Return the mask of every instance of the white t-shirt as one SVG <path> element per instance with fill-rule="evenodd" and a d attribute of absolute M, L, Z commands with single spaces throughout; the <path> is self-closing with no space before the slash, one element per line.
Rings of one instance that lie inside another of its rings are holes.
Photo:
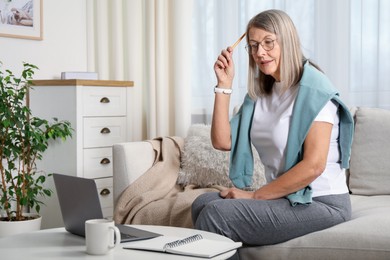
<path fill-rule="evenodd" d="M 283 173 L 288 132 L 294 103 L 298 91 L 298 87 L 290 88 L 286 92 L 282 92 L 280 83 L 275 83 L 272 95 L 262 97 L 257 99 L 250 133 L 252 142 L 259 154 L 264 165 L 266 181 L 270 182 L 279 176 Z M 324 171 L 311 185 L 313 192 L 313 197 L 334 194 L 348 193 L 346 182 L 345 170 L 341 168 L 338 142 L 339 132 L 339 125 L 338 106 L 331 101 L 329 101 L 314 120 L 332 123 L 333 125 L 331 139 L 326 167 Z"/>

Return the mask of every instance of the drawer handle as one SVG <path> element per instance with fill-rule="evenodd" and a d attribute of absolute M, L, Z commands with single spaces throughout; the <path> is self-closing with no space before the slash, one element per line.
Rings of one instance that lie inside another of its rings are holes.
<path fill-rule="evenodd" d="M 111 161 L 107 158 L 103 158 L 100 162 L 102 164 L 109 164 L 110 162 Z"/>
<path fill-rule="evenodd" d="M 102 129 L 101 129 L 100 133 L 105 134 L 107 134 L 111 132 L 109 128 L 105 127 Z"/>
<path fill-rule="evenodd" d="M 106 188 L 104 188 L 100 193 L 100 195 L 105 196 L 109 195 L 110 194 L 110 190 Z"/>
<path fill-rule="evenodd" d="M 100 101 L 100 103 L 110 103 L 110 99 L 106 97 L 103 97 Z"/>

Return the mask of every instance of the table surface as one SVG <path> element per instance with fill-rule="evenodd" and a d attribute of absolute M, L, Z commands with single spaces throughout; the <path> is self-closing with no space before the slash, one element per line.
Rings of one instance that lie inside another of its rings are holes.
<path fill-rule="evenodd" d="M 164 253 L 146 251 L 123 249 L 129 243 L 122 243 L 108 254 L 103 256 L 95 256 L 86 254 L 85 238 L 68 233 L 64 228 L 55 228 L 53 229 L 47 229 L 34 232 L 0 238 L 0 253 L 1 259 L 13 260 L 14 259 L 27 259 L 31 260 L 40 259 L 54 259 L 58 260 L 71 258 L 78 259 L 101 259 L 108 260 L 113 259 L 117 260 L 122 259 L 132 259 L 153 260 L 157 259 L 162 260 L 167 259 L 202 259 L 200 258 L 188 257 Z M 170 236 L 179 236 L 185 237 L 200 233 L 204 238 L 226 241 L 232 241 L 230 239 L 213 233 L 192 229 L 162 226 L 136 225 L 131 225 L 134 227 Z M 235 250 L 213 258 L 213 260 L 226 259 L 233 255 L 237 251 Z"/>

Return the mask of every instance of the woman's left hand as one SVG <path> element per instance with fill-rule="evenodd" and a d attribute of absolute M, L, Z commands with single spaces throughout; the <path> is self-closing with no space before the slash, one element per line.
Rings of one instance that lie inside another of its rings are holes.
<path fill-rule="evenodd" d="M 254 199 L 254 192 L 241 190 L 236 188 L 230 188 L 220 192 L 220 196 L 226 199 Z"/>

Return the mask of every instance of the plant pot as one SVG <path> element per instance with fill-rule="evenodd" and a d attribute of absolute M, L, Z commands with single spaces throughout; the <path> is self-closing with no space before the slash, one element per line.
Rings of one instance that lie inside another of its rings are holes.
<path fill-rule="evenodd" d="M 36 218 L 30 220 L 18 221 L 0 221 L 0 238 L 3 237 L 17 234 L 31 232 L 40 230 L 42 217 L 35 214 L 27 214 L 25 215 L 32 216 L 36 216 Z"/>

